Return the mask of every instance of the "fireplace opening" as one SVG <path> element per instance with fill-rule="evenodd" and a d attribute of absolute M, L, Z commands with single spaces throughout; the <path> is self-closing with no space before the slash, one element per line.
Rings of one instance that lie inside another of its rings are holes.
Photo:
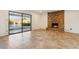
<path fill-rule="evenodd" d="M 58 28 L 58 23 L 52 23 L 52 28 Z"/>

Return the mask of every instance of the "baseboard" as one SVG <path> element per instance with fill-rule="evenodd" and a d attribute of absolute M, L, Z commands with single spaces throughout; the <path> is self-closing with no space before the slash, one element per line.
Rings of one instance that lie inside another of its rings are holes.
<path fill-rule="evenodd" d="M 10 35 L 3 35 L 5 36 L 0 36 L 0 39 L 5 37 Z"/>

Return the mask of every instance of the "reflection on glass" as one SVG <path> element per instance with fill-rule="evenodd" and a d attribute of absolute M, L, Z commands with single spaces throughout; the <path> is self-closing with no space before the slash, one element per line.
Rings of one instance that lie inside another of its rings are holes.
<path fill-rule="evenodd" d="M 31 27 L 30 16 L 28 15 L 23 15 L 23 31 L 29 31 Z"/>
<path fill-rule="evenodd" d="M 23 31 L 20 29 L 22 28 L 21 23 L 22 25 L 21 21 L 22 17 L 20 16 L 10 15 L 10 22 L 9 20 L 10 28 L 10 33 L 13 33 L 11 34 L 16 33 Z"/>

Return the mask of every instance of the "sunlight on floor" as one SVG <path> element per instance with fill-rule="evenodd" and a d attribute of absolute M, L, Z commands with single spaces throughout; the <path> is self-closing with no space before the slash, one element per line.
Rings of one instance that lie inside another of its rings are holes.
<path fill-rule="evenodd" d="M 11 47 L 15 46 L 13 47 L 17 47 L 23 44 L 28 44 L 30 41 L 31 36 L 31 32 L 29 31 L 27 32 L 22 33 L 11 35 L 9 37 L 9 46 Z"/>

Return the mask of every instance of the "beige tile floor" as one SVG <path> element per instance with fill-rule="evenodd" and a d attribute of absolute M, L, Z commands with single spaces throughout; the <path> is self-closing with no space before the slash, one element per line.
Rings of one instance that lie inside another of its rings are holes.
<path fill-rule="evenodd" d="M 36 31 L 32 31 L 16 34 L 3 37 L 0 37 L 0 48 L 3 49 L 7 48 L 12 49 L 31 49 L 29 48 L 36 49 L 74 49 L 79 48 L 79 34 L 75 34 L 63 32 L 53 31 L 52 30 L 46 31 L 42 30 L 38 30 Z"/>

